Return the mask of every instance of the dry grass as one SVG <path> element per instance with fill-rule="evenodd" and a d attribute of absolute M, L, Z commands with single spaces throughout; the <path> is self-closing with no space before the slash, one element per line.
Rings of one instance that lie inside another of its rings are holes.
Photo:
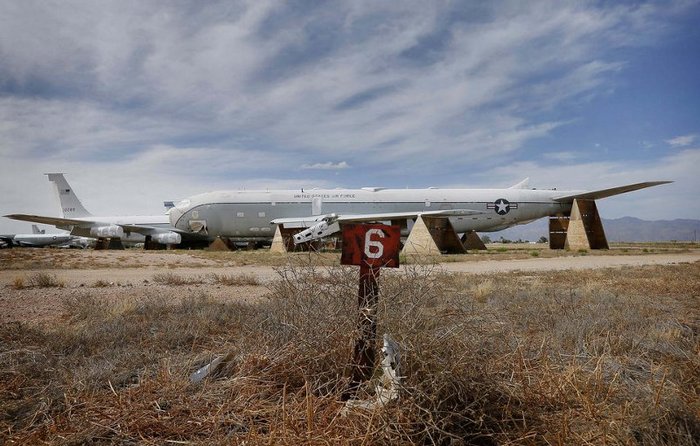
<path fill-rule="evenodd" d="M 201 277 L 186 277 L 169 272 L 167 273 L 158 273 L 153 276 L 153 281 L 160 284 L 165 285 L 177 286 L 186 285 L 192 285 L 201 284 L 205 283 L 205 279 Z"/>
<path fill-rule="evenodd" d="M 484 279 L 486 280 L 481 280 L 474 286 L 473 297 L 477 302 L 484 303 L 488 298 L 494 291 L 494 283 L 493 279 Z"/>
<path fill-rule="evenodd" d="M 219 284 L 229 286 L 257 286 L 261 285 L 260 280 L 255 276 L 251 274 L 214 274 L 216 273 L 210 275 L 212 280 L 215 284 Z"/>
<path fill-rule="evenodd" d="M 291 261 L 293 263 L 307 263 L 312 259 L 315 264 L 331 266 L 339 263 L 340 253 L 334 252 L 312 253 L 308 252 L 274 253 L 265 248 L 252 251 L 245 250 L 227 251 L 209 251 L 205 250 L 187 251 L 170 251 L 172 252 L 190 256 L 195 258 L 213 261 L 223 265 L 233 266 L 254 265 L 265 265 L 269 266 L 282 267 L 286 265 Z"/>
<path fill-rule="evenodd" d="M 310 253 L 306 252 L 297 252 L 285 254 L 272 253 L 267 249 L 252 251 L 241 250 L 230 252 L 219 252 L 199 250 L 147 251 L 139 249 L 128 249 L 123 251 L 67 250 L 59 249 L 0 249 L 0 270 L 99 269 L 113 267 L 117 265 L 121 268 L 140 268 L 148 266 L 160 266 L 164 264 L 171 269 L 181 266 L 193 267 L 254 265 L 285 266 L 291 258 L 298 262 L 304 262 L 313 257 L 315 263 L 330 266 L 338 263 L 340 254 L 336 252 Z M 472 251 L 464 255 L 436 256 L 432 258 L 407 256 L 403 258 L 407 263 L 422 264 L 426 262 L 467 262 L 488 259 L 523 259 L 530 258 L 533 252 L 539 252 L 539 257 L 548 258 L 583 254 L 562 250 L 548 250 L 546 244 L 503 244 L 493 243 L 488 245 L 488 251 Z M 591 251 L 585 254 L 590 256 L 639 254 L 652 255 L 663 253 L 687 252 L 698 249 L 698 243 L 665 243 L 611 243 L 611 250 Z"/>
<path fill-rule="evenodd" d="M 104 288 L 112 286 L 115 283 L 105 280 L 101 279 L 97 279 L 93 284 L 93 287 L 100 288 Z"/>
<path fill-rule="evenodd" d="M 153 282 L 163 285 L 175 286 L 192 285 L 200 285 L 210 283 L 228 286 L 257 286 L 261 285 L 260 280 L 255 276 L 251 274 L 219 274 L 213 273 L 205 276 L 201 275 L 196 277 L 179 275 L 171 272 L 165 273 L 158 273 L 153 276 Z"/>
<path fill-rule="evenodd" d="M 12 282 L 12 286 L 15 290 L 19 290 L 25 288 L 25 281 L 23 277 L 19 276 L 20 277 L 15 277 Z"/>
<path fill-rule="evenodd" d="M 38 272 L 29 276 L 28 281 L 28 285 L 32 287 L 44 288 L 59 287 L 63 287 L 64 283 L 58 279 L 54 274 L 43 272 Z"/>
<path fill-rule="evenodd" d="M 200 259 L 196 259 L 188 255 L 193 251 L 181 251 L 181 255 L 176 255 L 172 252 L 156 251 L 147 251 L 136 249 L 131 249 L 116 251 L 98 251 L 90 249 L 82 250 L 54 249 L 39 249 L 19 248 L 0 250 L 0 270 L 45 270 L 68 269 L 94 269 L 111 268 L 116 265 L 120 268 L 141 268 L 152 265 L 160 266 L 174 258 L 179 259 L 185 259 L 189 267 L 205 266 L 208 262 Z"/>
<path fill-rule="evenodd" d="M 388 332 L 402 345 L 404 385 L 399 401 L 381 410 L 340 415 L 357 314 L 357 270 L 353 268 L 284 267 L 279 270 L 281 280 L 271 285 L 269 299 L 256 305 L 217 302 L 198 293 L 178 304 L 166 301 L 157 290 L 143 302 L 113 303 L 90 297 L 65 301 L 71 317 L 66 323 L 43 327 L 18 324 L 0 326 L 0 442 L 67 444 L 99 443 L 296 444 L 644 444 L 692 445 L 700 435 L 700 402 L 697 379 L 700 368 L 700 264 L 626 269 L 484 276 L 446 275 L 434 266 L 413 266 L 403 275 L 384 269 L 380 282 L 379 333 Z M 222 352 L 233 358 L 223 378 L 196 385 L 188 383 L 189 374 Z"/>

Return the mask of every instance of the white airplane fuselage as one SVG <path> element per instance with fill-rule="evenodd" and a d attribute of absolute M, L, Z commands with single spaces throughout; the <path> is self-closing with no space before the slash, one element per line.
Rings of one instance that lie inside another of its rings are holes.
<path fill-rule="evenodd" d="M 30 247 L 40 247 L 67 244 L 75 238 L 69 234 L 15 234 L 11 240 L 14 245 Z"/>
<path fill-rule="evenodd" d="M 501 230 L 514 225 L 526 223 L 541 218 L 570 212 L 571 204 L 554 201 L 554 197 L 575 193 L 580 191 L 517 189 L 397 189 L 366 188 L 362 189 L 335 189 L 256 191 L 223 191 L 200 194 L 179 202 L 170 212 L 170 224 L 179 230 L 193 232 L 203 227 L 210 237 L 215 236 L 259 240 L 272 238 L 276 227 L 270 220 L 284 218 L 305 217 L 324 214 L 374 214 L 400 212 L 423 212 L 464 209 L 482 211 L 478 214 L 448 217 L 456 232 L 476 231 L 485 232 Z"/>

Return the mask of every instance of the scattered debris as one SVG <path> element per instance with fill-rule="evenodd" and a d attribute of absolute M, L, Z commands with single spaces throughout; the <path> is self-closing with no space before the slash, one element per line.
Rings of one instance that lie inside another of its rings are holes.
<path fill-rule="evenodd" d="M 229 353 L 227 354 L 216 358 L 208 364 L 199 369 L 190 376 L 190 382 L 195 384 L 199 383 L 208 377 L 216 378 L 222 376 L 224 371 L 234 358 L 234 353 Z"/>
<path fill-rule="evenodd" d="M 399 375 L 399 368 L 401 357 L 399 346 L 388 334 L 384 334 L 382 351 L 383 357 L 381 364 L 383 372 L 379 382 L 374 386 L 375 394 L 375 398 L 367 400 L 348 400 L 341 414 L 347 415 L 350 410 L 357 408 L 371 410 L 378 407 L 382 407 L 399 398 L 399 389 L 401 382 L 401 378 Z"/>

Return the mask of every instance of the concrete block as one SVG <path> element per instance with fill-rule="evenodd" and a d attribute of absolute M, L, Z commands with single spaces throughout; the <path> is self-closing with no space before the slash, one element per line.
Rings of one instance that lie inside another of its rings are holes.
<path fill-rule="evenodd" d="M 487 250 L 485 245 L 479 236 L 475 231 L 467 231 L 461 239 L 462 243 L 467 250 Z"/>
<path fill-rule="evenodd" d="M 565 245 L 567 249 L 575 250 L 588 249 L 609 249 L 608 243 L 606 238 L 600 217 L 594 200 L 581 200 L 575 199 L 572 206 L 572 210 L 568 225 Z"/>

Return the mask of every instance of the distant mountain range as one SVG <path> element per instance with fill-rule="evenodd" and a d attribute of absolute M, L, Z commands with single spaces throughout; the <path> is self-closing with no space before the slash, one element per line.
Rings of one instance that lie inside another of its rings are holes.
<path fill-rule="evenodd" d="M 641 242 L 664 241 L 697 241 L 697 237 L 700 236 L 700 220 L 684 219 L 649 221 L 631 217 L 623 217 L 618 219 L 603 219 L 603 224 L 608 241 L 614 242 L 635 241 Z M 480 235 L 488 235 L 493 242 L 498 241 L 501 237 L 514 241 L 519 240 L 537 241 L 541 236 L 548 237 L 548 219 L 544 218 L 526 225 L 516 226 L 502 231 L 491 233 L 481 233 Z"/>

